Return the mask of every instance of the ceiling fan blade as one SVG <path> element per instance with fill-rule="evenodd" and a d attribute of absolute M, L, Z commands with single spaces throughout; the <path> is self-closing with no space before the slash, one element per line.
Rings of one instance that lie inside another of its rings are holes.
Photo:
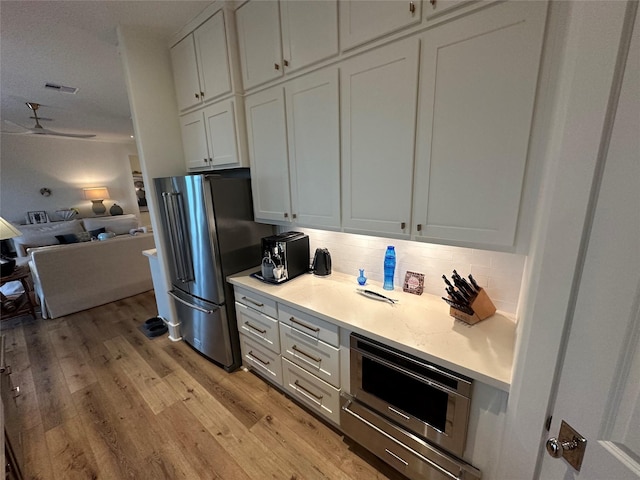
<path fill-rule="evenodd" d="M 34 131 L 33 133 L 44 135 L 60 136 L 64 137 L 79 138 L 92 138 L 96 136 L 95 134 L 82 134 L 68 133 L 58 132 L 43 128 L 39 131 Z"/>

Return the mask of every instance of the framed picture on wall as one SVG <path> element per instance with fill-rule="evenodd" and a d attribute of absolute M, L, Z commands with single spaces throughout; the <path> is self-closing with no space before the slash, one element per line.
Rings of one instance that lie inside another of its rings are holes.
<path fill-rule="evenodd" d="M 33 211 L 27 213 L 27 219 L 29 224 L 34 224 L 49 223 L 50 221 L 48 216 L 46 212 L 44 211 Z"/>
<path fill-rule="evenodd" d="M 146 196 L 146 193 L 142 176 L 134 174 L 133 176 L 133 180 L 137 201 L 140 212 L 147 212 L 148 208 Z"/>

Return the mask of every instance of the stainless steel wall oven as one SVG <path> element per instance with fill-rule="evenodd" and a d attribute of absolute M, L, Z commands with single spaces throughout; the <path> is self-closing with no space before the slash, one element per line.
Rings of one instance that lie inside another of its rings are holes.
<path fill-rule="evenodd" d="M 344 395 L 341 413 L 341 425 L 346 434 L 401 471 L 410 478 L 431 479 L 451 478 L 464 479 L 480 479 L 480 471 L 458 458 L 463 456 L 466 441 L 473 380 L 356 334 L 352 334 L 350 340 L 350 355 L 351 395 Z"/>

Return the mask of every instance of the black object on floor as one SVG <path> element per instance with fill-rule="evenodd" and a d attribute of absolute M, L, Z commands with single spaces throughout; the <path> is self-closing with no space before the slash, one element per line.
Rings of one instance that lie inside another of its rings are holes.
<path fill-rule="evenodd" d="M 162 319 L 158 317 L 154 317 L 145 321 L 139 328 L 148 338 L 154 338 L 164 334 L 168 332 L 168 328 Z"/>

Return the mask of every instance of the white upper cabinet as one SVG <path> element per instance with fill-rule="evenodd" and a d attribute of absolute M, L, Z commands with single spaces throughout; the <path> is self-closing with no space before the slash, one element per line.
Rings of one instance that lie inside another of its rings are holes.
<path fill-rule="evenodd" d="M 342 224 L 345 231 L 364 232 L 408 239 L 411 222 L 411 197 L 414 157 L 416 106 L 417 100 L 419 39 L 411 38 L 375 50 L 348 60 L 340 66 L 341 76 L 342 184 Z"/>
<path fill-rule="evenodd" d="M 178 107 L 180 111 L 184 111 L 225 94 L 231 92 L 231 85 L 225 28 L 224 11 L 220 10 L 202 25 L 171 48 L 171 56 Z"/>
<path fill-rule="evenodd" d="M 309 1 L 284 1 L 280 2 L 283 46 L 283 61 L 286 72 L 291 72 L 327 58 L 334 56 L 339 53 L 338 42 L 338 11 L 337 0 L 311 0 Z"/>
<path fill-rule="evenodd" d="M 285 92 L 288 135 L 292 210 L 296 225 L 335 229 L 340 229 L 340 164 L 338 78 L 337 69 L 331 68 L 295 80 L 286 84 Z"/>
<path fill-rule="evenodd" d="M 256 220 L 284 224 L 291 222 L 291 203 L 289 185 L 289 175 L 284 98 L 284 87 L 278 86 L 246 97 L 245 102 L 248 140 L 254 208 L 254 213 Z"/>
<path fill-rule="evenodd" d="M 343 50 L 351 48 L 418 23 L 421 21 L 421 0 L 363 0 L 351 1 L 345 0 L 340 2 L 340 41 Z"/>
<path fill-rule="evenodd" d="M 182 132 L 183 148 L 187 170 L 192 171 L 198 171 L 248 166 L 248 162 L 246 149 L 243 101 L 241 97 L 237 96 L 226 100 L 212 104 L 204 108 L 180 117 Z"/>
<path fill-rule="evenodd" d="M 281 77 L 284 73 L 299 69 L 334 55 L 338 54 L 337 0 L 318 0 L 299 2 L 268 0 L 254 0 L 244 4 L 236 10 L 236 20 L 244 88 L 249 89 L 253 87 Z"/>
<path fill-rule="evenodd" d="M 285 84 L 248 96 L 246 100 L 249 152 L 251 162 L 254 205 L 255 220 L 286 225 L 294 224 L 302 226 L 338 229 L 340 225 L 339 132 L 338 74 L 334 67 L 323 71 L 299 78 Z"/>
<path fill-rule="evenodd" d="M 534 104 L 546 12 L 546 2 L 506 2 L 428 31 L 422 37 L 422 45 L 417 155 L 414 188 L 413 233 L 415 238 L 448 243 L 509 247 L 513 246 L 520 206 Z"/>
<path fill-rule="evenodd" d="M 247 2 L 236 10 L 236 22 L 243 83 L 245 90 L 279 77 L 283 74 L 281 37 L 280 32 L 280 21 L 278 0 L 265 0 Z"/>

